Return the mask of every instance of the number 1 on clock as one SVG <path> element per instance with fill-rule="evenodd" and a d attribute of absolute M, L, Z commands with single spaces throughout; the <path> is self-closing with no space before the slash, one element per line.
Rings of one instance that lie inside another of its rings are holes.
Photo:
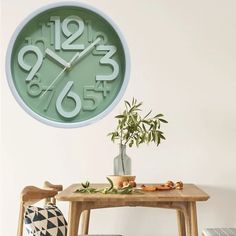
<path fill-rule="evenodd" d="M 54 34 L 55 46 L 55 50 L 60 50 L 61 48 L 61 33 L 60 26 L 61 28 L 60 21 L 60 17 L 58 16 L 51 16 L 50 19 L 50 21 L 54 22 L 55 28 Z"/>

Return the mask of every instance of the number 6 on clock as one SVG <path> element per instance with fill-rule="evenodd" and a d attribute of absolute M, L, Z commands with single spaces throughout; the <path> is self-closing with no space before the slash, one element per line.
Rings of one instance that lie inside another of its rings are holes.
<path fill-rule="evenodd" d="M 81 109 L 81 100 L 79 96 L 74 92 L 70 91 L 70 90 L 74 83 L 73 81 L 68 81 L 66 85 L 61 92 L 58 97 L 56 103 L 56 108 L 59 114 L 62 116 L 66 118 L 72 118 L 79 114 L 79 113 Z M 62 103 L 65 97 L 67 97 L 73 99 L 75 103 L 75 108 L 71 111 L 67 111 L 62 107 Z"/>

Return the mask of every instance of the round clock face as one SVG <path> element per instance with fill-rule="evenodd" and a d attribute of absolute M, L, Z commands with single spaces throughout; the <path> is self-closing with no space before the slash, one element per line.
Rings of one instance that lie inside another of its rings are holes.
<path fill-rule="evenodd" d="M 96 9 L 82 4 L 66 2 L 51 5 L 43 8 L 35 12 L 20 24 L 12 38 L 8 48 L 6 69 L 7 73 L 7 77 L 12 91 L 17 100 L 26 111 L 35 118 L 50 125 L 60 127 L 77 127 L 89 124 L 103 117 L 111 111 L 121 98 L 127 85 L 129 77 L 129 57 L 126 43 L 120 31 L 112 20 Z"/>

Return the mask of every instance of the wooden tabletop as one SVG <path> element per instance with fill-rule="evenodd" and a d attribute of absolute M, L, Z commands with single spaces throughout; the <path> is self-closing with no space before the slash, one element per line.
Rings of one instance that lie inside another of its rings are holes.
<path fill-rule="evenodd" d="M 205 201 L 209 199 L 209 195 L 195 185 L 193 184 L 184 184 L 183 190 L 170 190 L 164 191 L 146 192 L 140 191 L 140 193 L 124 194 L 113 194 L 91 193 L 74 193 L 78 188 L 82 188 L 80 184 L 73 184 L 67 188 L 63 191 L 56 195 L 56 199 L 61 201 L 90 202 L 101 202 L 106 201 L 113 202 L 111 201 L 140 202 L 162 202 L 169 201 L 173 202 L 184 201 Z M 91 187 L 102 188 L 109 185 L 103 184 L 91 184 Z"/>

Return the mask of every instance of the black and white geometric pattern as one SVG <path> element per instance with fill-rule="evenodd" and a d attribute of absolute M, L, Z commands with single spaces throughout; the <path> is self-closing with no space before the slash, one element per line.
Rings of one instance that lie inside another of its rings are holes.
<path fill-rule="evenodd" d="M 66 236 L 67 234 L 67 223 L 61 211 L 55 205 L 51 204 L 49 204 L 43 208 L 32 206 L 27 207 L 25 215 L 25 224 L 26 230 L 29 236 Z"/>

